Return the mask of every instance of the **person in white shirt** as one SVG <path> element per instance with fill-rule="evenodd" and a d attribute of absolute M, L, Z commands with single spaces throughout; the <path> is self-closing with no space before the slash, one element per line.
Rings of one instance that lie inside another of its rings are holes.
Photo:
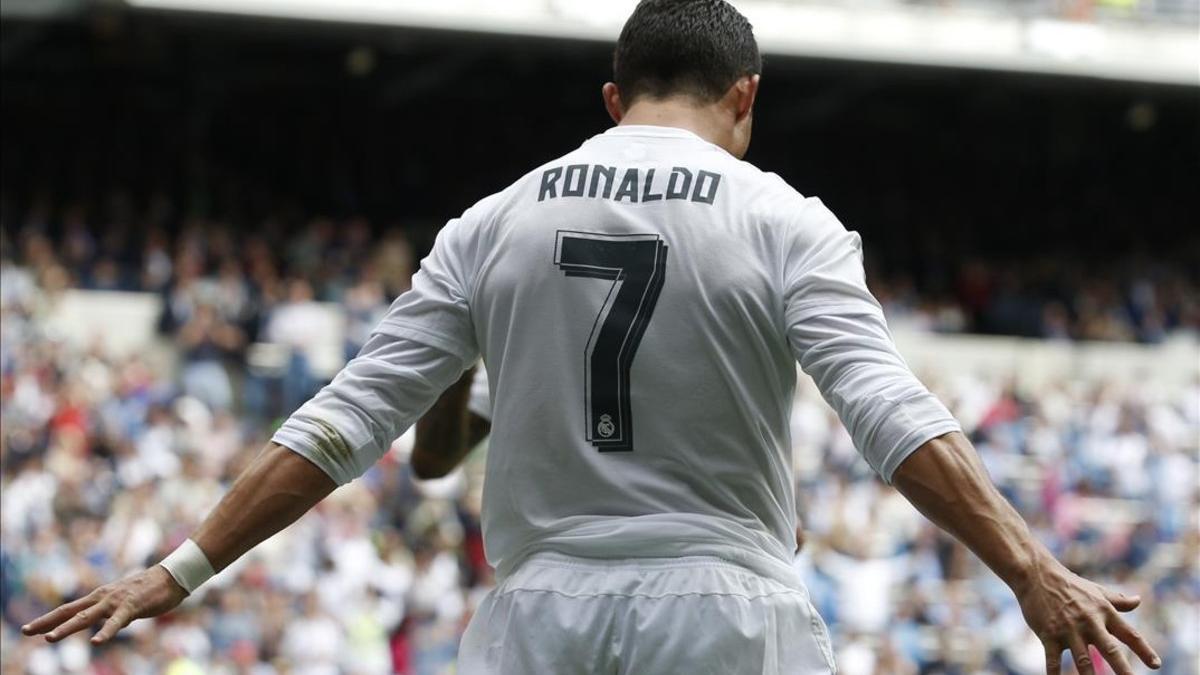
<path fill-rule="evenodd" d="M 444 227 L 408 292 L 399 297 L 361 352 L 330 384 L 291 417 L 192 538 L 160 565 L 57 609 L 24 628 L 55 640 L 103 620 L 94 642 L 104 642 L 132 619 L 167 612 L 200 582 L 303 513 L 337 486 L 358 477 L 481 356 L 487 367 L 493 418 L 482 508 L 485 546 L 499 583 L 476 612 L 462 641 L 459 673 L 721 673 L 829 673 L 835 670 L 826 634 L 793 567 L 795 496 L 790 470 L 789 414 L 797 359 L 842 419 L 867 462 L 935 522 L 957 536 L 1014 589 L 1055 673 L 1068 648 L 1082 672 L 1092 672 L 1088 644 L 1095 645 L 1119 674 L 1132 672 L 1117 640 L 1127 642 L 1149 666 L 1158 664 L 1153 651 L 1117 614 L 1139 603 L 1076 576 L 1059 564 L 993 487 L 955 420 L 911 373 L 894 347 L 881 310 L 865 284 L 860 241 L 817 199 L 804 197 L 779 178 L 740 160 L 749 144 L 762 63 L 750 24 L 723 0 L 644 0 L 629 18 L 616 45 L 614 81 L 603 86 L 604 103 L 617 126 L 480 202 Z"/>

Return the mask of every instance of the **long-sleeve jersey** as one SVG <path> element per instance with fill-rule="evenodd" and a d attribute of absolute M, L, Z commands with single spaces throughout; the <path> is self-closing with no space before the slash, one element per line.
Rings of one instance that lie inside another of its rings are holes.
<path fill-rule="evenodd" d="M 443 228 L 408 292 L 398 298 L 361 354 L 280 429 L 274 440 L 312 460 L 340 484 L 359 476 L 478 357 L 486 363 L 493 421 L 485 472 L 483 523 L 487 557 L 504 574 L 531 552 L 545 549 L 589 557 L 652 557 L 709 553 L 769 571 L 786 567 L 794 543 L 795 500 L 789 427 L 797 360 L 841 418 L 865 460 L 886 480 L 919 445 L 960 427 L 942 404 L 915 378 L 895 348 L 879 305 L 865 284 L 860 236 L 847 230 L 819 199 L 803 197 L 775 174 L 765 173 L 684 129 L 619 125 L 475 205 Z"/>

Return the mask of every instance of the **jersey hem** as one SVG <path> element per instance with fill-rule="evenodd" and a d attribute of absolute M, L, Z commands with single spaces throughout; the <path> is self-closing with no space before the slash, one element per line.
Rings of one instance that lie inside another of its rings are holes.
<path fill-rule="evenodd" d="M 789 588 L 805 589 L 802 581 L 787 560 L 777 558 L 766 550 L 703 537 L 671 538 L 671 543 L 675 545 L 693 545 L 697 547 L 696 553 L 686 553 L 686 557 L 715 559 L 752 574 L 775 581 Z M 642 556 L 617 556 L 585 555 L 560 542 L 540 542 L 527 546 L 495 564 L 495 575 L 498 583 L 502 583 L 518 573 L 519 569 L 532 560 L 544 560 L 543 556 L 559 556 L 578 559 L 585 564 L 589 561 L 604 563 L 632 562 L 640 560 L 656 561 L 679 554 L 655 553 Z"/>
<path fill-rule="evenodd" d="M 791 589 L 786 589 L 756 594 L 747 594 L 730 592 L 712 591 L 672 592 L 653 595 L 645 594 L 613 592 L 571 593 L 550 589 L 528 588 L 513 588 L 497 591 L 495 595 L 500 596 L 518 593 L 546 593 L 572 599 L 610 597 L 649 599 L 657 599 L 687 597 L 732 597 L 749 600 L 786 595 L 792 595 L 799 596 L 807 600 L 808 596 L 799 590 Z"/>

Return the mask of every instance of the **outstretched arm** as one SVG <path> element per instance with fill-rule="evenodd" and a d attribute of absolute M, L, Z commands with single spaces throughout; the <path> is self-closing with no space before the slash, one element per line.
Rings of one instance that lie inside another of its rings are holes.
<path fill-rule="evenodd" d="M 189 540 L 160 565 L 99 589 L 81 599 L 61 606 L 22 628 L 27 635 L 45 634 L 51 642 L 103 621 L 105 625 L 93 639 L 96 644 L 109 639 L 133 619 L 160 615 L 178 605 L 196 586 L 271 535 L 289 525 L 340 484 L 347 483 L 363 473 L 388 450 L 393 440 L 411 426 L 479 355 L 467 300 L 478 241 L 473 227 L 488 214 L 487 199 L 445 227 L 413 280 L 412 289 L 398 298 L 360 353 L 316 396 L 295 412 L 275 434 L 270 445 L 252 464 Z"/>
<path fill-rule="evenodd" d="M 1141 599 L 1124 596 L 1069 572 L 1031 533 L 1023 519 L 995 488 L 966 437 L 956 432 L 928 441 L 906 459 L 893 474 L 893 484 L 922 514 L 966 545 L 1015 592 L 1027 622 L 1046 648 L 1047 674 L 1060 674 L 1062 653 L 1069 648 L 1081 675 L 1093 675 L 1094 671 L 1087 645 L 1094 645 L 1118 675 L 1133 675 L 1118 639 L 1128 645 L 1148 667 L 1157 669 L 1162 662 L 1147 642 L 1118 613 L 1135 610 Z"/>
<path fill-rule="evenodd" d="M 1046 646 L 1047 673 L 1058 675 L 1063 651 L 1071 648 L 1081 674 L 1093 675 L 1087 645 L 1095 645 L 1119 675 L 1132 673 L 1115 637 L 1129 645 L 1149 667 L 1158 668 L 1158 657 L 1116 612 L 1134 610 L 1140 600 L 1116 594 L 1069 572 L 1032 536 L 1023 520 L 995 489 L 958 424 L 937 398 L 915 377 L 897 351 L 880 306 L 868 290 L 863 269 L 860 237 L 846 230 L 818 200 L 806 200 L 798 209 L 798 226 L 789 231 L 784 290 L 788 336 L 798 360 L 849 431 L 859 452 L 884 480 L 895 485 L 925 515 L 964 543 L 1015 590 L 1027 622 Z"/>
<path fill-rule="evenodd" d="M 51 643 L 104 621 L 104 625 L 91 640 L 99 645 L 135 619 L 160 615 L 176 607 L 194 587 L 275 533 L 291 524 L 340 484 L 348 482 L 369 468 L 390 446 L 391 442 L 412 424 L 462 372 L 462 359 L 436 348 L 402 338 L 377 334 L 328 386 L 291 416 L 192 536 L 181 565 L 167 562 L 100 588 L 79 600 L 63 605 L 23 627 L 25 635 L 45 635 Z"/>
<path fill-rule="evenodd" d="M 310 461 L 276 443 L 270 443 L 238 478 L 231 489 L 191 537 L 206 556 L 214 571 L 222 570 L 247 551 L 292 523 L 337 487 L 325 473 Z M 27 635 L 45 635 L 50 643 L 104 621 L 103 627 L 91 640 L 96 644 L 104 643 L 133 620 L 163 614 L 182 602 L 188 594 L 161 565 L 155 565 L 150 569 L 97 589 L 83 598 L 64 605 L 29 623 L 21 629 Z"/>

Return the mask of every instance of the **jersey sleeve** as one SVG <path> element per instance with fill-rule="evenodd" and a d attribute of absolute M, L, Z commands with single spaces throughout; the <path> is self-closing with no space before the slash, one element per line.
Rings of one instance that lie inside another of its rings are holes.
<path fill-rule="evenodd" d="M 785 234 L 783 286 L 785 324 L 789 343 L 804 372 L 813 378 L 824 399 L 836 411 L 864 459 L 887 483 L 904 459 L 928 440 L 962 428 L 946 408 L 912 373 L 896 349 L 881 308 L 866 285 L 860 235 L 847 230 L 818 199 L 804 199 Z"/>
<path fill-rule="evenodd" d="M 433 405 L 442 392 L 460 377 L 465 368 L 460 358 L 437 347 L 376 332 L 368 341 L 359 354 L 346 365 L 333 381 L 293 414 L 273 436 L 272 441 L 302 455 L 320 468 L 339 485 L 348 483 L 368 470 L 412 424 Z"/>
<path fill-rule="evenodd" d="M 488 217 L 493 197 L 480 202 L 466 211 L 460 218 L 453 219 L 440 231 L 430 254 L 422 260 L 419 271 L 414 275 L 411 288 L 396 299 L 376 329 L 378 333 L 409 339 L 439 348 L 458 357 L 465 363 L 472 363 L 479 357 L 469 303 L 478 266 L 475 258 L 480 248 L 478 232 L 481 222 Z"/>
<path fill-rule="evenodd" d="M 439 233 L 432 250 L 413 279 L 412 288 L 396 299 L 358 356 L 350 361 L 329 385 L 294 413 L 275 434 L 272 441 L 301 454 L 326 472 L 339 486 L 364 473 L 436 400 L 479 356 L 469 303 L 477 267 L 480 225 L 488 216 L 494 195 L 470 208 L 461 217 L 451 220 Z"/>

